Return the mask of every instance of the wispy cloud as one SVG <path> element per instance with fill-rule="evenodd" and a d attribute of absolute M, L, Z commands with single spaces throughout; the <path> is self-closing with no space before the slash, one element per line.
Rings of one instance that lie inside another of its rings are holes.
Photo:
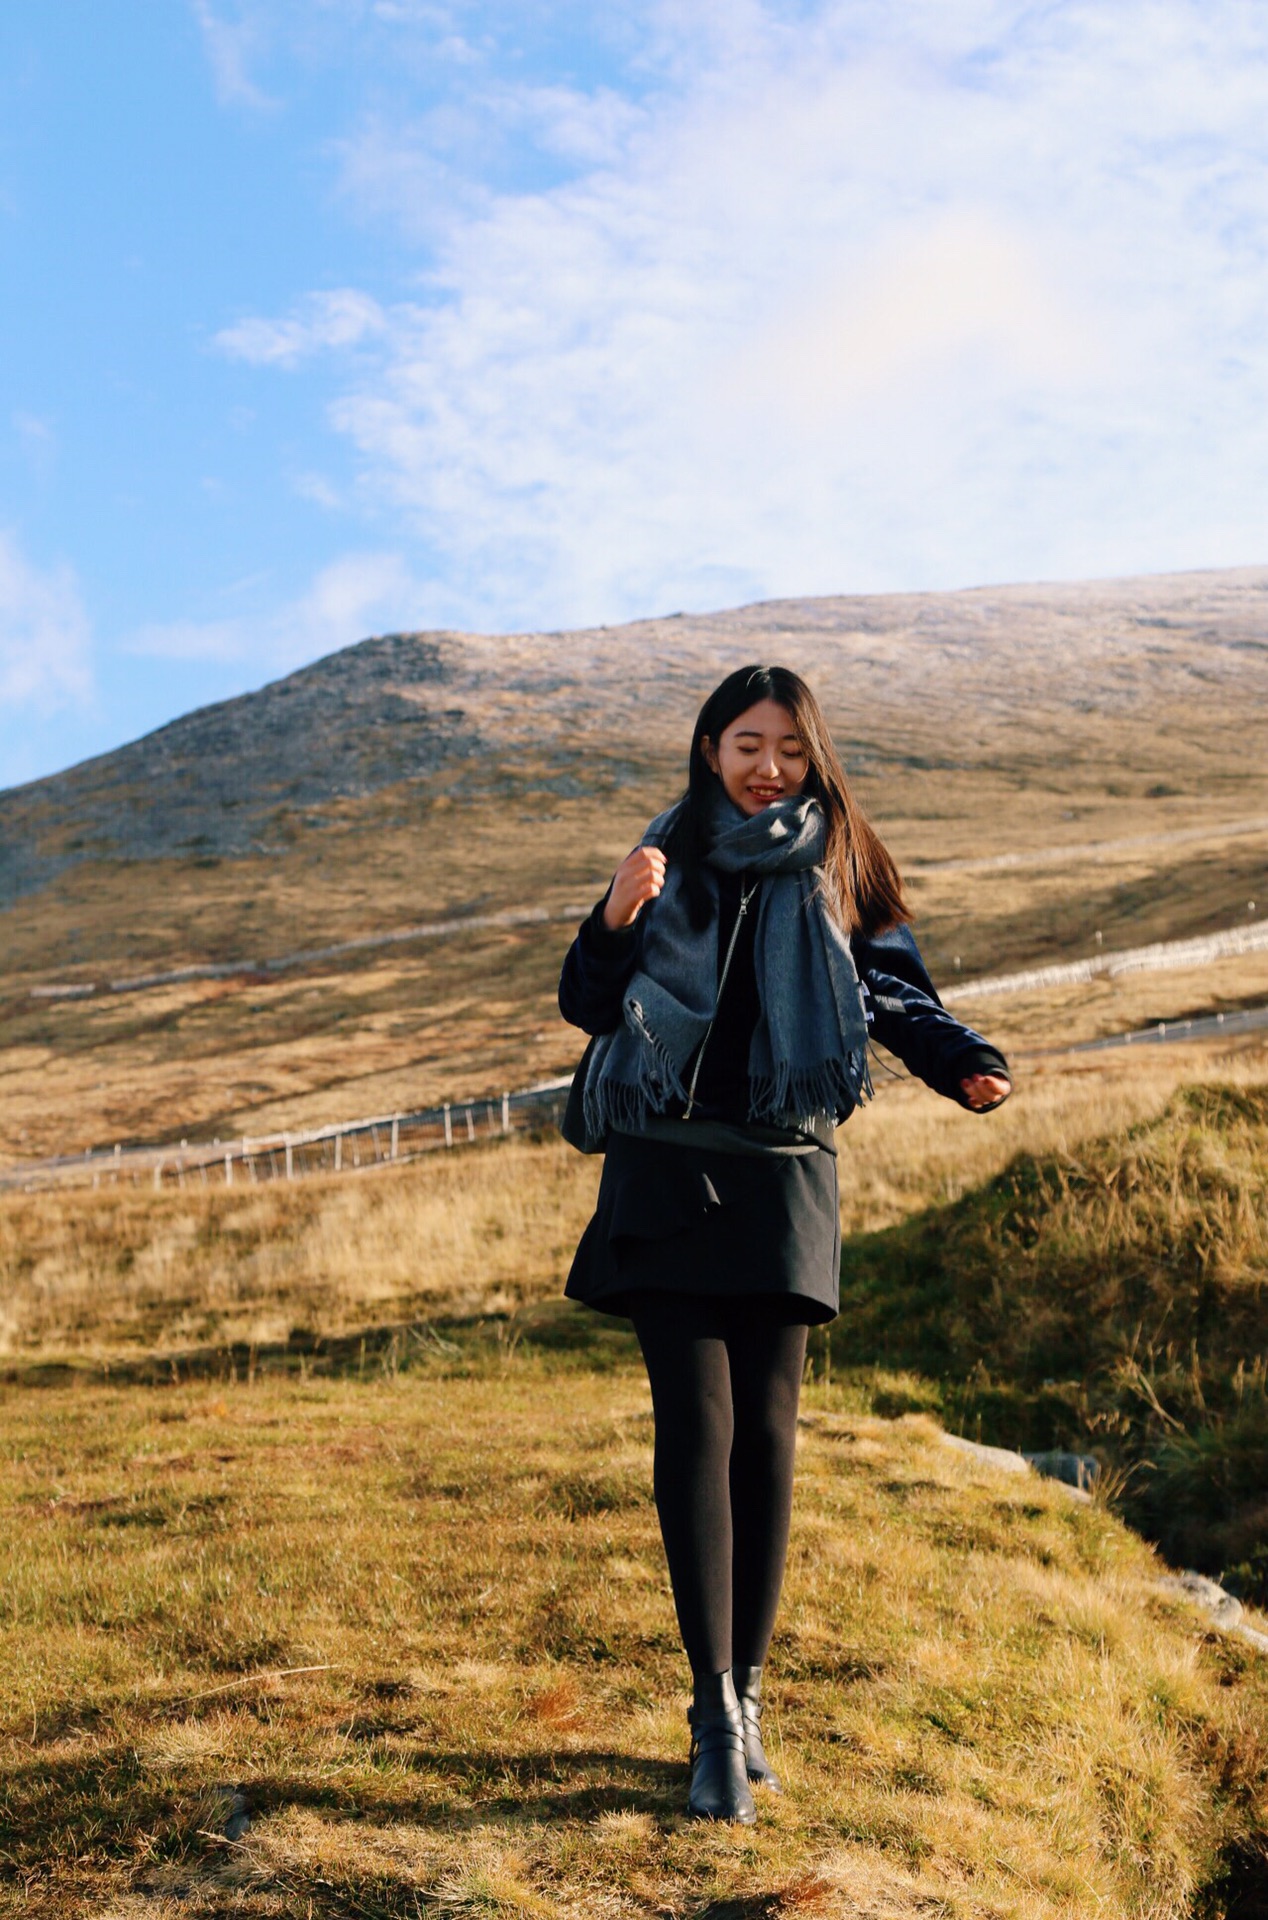
<path fill-rule="evenodd" d="M 92 698 L 91 629 L 74 576 L 68 567 L 42 570 L 27 560 L 13 534 L 0 531 L 0 703 L 9 708 L 26 708 L 45 716 L 71 705 L 84 705 Z"/>
<path fill-rule="evenodd" d="M 213 343 L 227 356 L 257 365 L 293 366 L 320 351 L 350 347 L 385 330 L 385 318 L 376 301 L 356 289 L 337 289 L 311 293 L 302 300 L 293 315 L 277 320 L 249 318 L 218 332 Z"/>
<path fill-rule="evenodd" d="M 18 410 L 12 415 L 14 429 L 19 445 L 33 475 L 39 483 L 45 483 L 51 478 L 57 461 L 57 437 L 50 422 L 43 417 L 24 410 Z"/>
<path fill-rule="evenodd" d="M 328 419 L 357 452 L 361 505 L 396 517 L 442 561 L 431 599 L 458 605 L 471 625 L 553 624 L 772 594 L 1130 570 L 1251 559 L 1262 551 L 1268 389 L 1265 86 L 1268 20 L 1240 0 L 1077 0 L 1039 9 L 1017 0 L 812 0 L 806 5 L 710 0 L 688 10 L 667 0 L 635 12 L 626 89 L 511 81 L 478 65 L 440 113 L 377 116 L 339 149 L 343 192 L 370 217 L 390 216 L 421 248 L 417 297 L 382 310 L 345 292 L 342 325 L 317 306 L 226 330 L 221 346 L 259 364 L 295 365 L 308 351 L 358 349 Z M 506 141 L 524 141 L 540 161 L 532 188 L 503 179 Z"/>
<path fill-rule="evenodd" d="M 304 593 L 270 612 L 260 611 L 260 583 L 254 583 L 251 607 L 224 617 L 149 625 L 132 636 L 126 650 L 136 655 L 185 661 L 247 662 L 265 672 L 285 671 L 320 657 L 373 632 L 416 626 L 414 614 L 421 596 L 421 587 L 400 555 L 381 551 L 346 554 L 321 570 Z"/>
<path fill-rule="evenodd" d="M 261 50 L 263 9 L 239 2 L 239 10 L 234 18 L 228 18 L 213 7 L 210 0 L 191 0 L 193 13 L 200 30 L 217 97 L 223 105 L 242 106 L 258 111 L 274 109 L 278 103 L 256 83 L 249 70 L 251 59 Z"/>

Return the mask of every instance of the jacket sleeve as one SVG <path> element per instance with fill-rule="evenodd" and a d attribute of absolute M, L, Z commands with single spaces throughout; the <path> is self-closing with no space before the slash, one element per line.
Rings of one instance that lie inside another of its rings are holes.
<path fill-rule="evenodd" d="M 638 925 L 613 933 L 602 923 L 606 894 L 580 927 L 564 961 L 559 986 L 559 1006 L 564 1020 L 593 1036 L 614 1031 L 622 1023 L 622 1003 L 626 987 L 635 967 L 640 943 Z"/>
<path fill-rule="evenodd" d="M 960 1081 L 977 1073 L 1012 1077 L 1004 1056 L 975 1031 L 963 1025 L 942 1006 L 911 932 L 904 925 L 869 939 L 857 935 L 852 944 L 872 1037 L 897 1056 L 912 1073 L 938 1092 L 967 1108 Z"/>

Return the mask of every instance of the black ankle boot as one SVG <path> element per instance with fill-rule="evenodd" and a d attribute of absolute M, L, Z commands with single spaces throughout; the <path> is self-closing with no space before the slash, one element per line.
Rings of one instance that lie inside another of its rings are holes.
<path fill-rule="evenodd" d="M 781 1785 L 765 1754 L 761 1734 L 762 1705 L 760 1696 L 762 1667 L 737 1666 L 732 1668 L 732 1678 L 741 1712 L 746 1771 L 748 1780 L 778 1794 L 781 1790 Z"/>
<path fill-rule="evenodd" d="M 753 1824 L 757 1816 L 746 1773 L 744 1725 L 731 1674 L 696 1676 L 693 1704 L 687 1716 L 692 1730 L 691 1755 L 692 1774 L 687 1808 L 690 1817 Z"/>

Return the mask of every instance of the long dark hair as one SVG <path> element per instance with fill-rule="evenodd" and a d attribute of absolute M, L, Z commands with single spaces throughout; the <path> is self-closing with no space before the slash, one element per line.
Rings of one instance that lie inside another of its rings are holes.
<path fill-rule="evenodd" d="M 665 850 L 669 857 L 680 862 L 694 924 L 703 928 L 712 913 L 712 901 L 701 872 L 707 850 L 704 834 L 707 799 L 719 780 L 703 753 L 706 739 L 716 748 L 724 730 L 752 706 L 768 698 L 787 711 L 807 757 L 808 771 L 804 791 L 820 801 L 826 824 L 826 848 L 823 863 L 823 893 L 830 911 L 847 934 L 874 935 L 910 918 L 897 866 L 851 792 L 819 703 L 806 682 L 793 670 L 777 665 L 750 665 L 735 670 L 708 696 L 697 719 L 690 750 L 687 792 Z"/>

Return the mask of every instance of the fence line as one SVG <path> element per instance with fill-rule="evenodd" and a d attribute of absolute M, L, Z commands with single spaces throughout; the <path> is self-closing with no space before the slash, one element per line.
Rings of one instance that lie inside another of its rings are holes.
<path fill-rule="evenodd" d="M 117 1146 L 0 1171 L 0 1189 L 30 1190 L 57 1185 L 151 1184 L 154 1189 L 191 1184 L 233 1186 L 239 1179 L 251 1184 L 317 1174 L 364 1170 L 412 1159 L 420 1153 L 560 1124 L 572 1075 L 526 1088 L 437 1106 L 261 1136 L 132 1148 Z"/>
<path fill-rule="evenodd" d="M 941 997 L 948 1003 L 984 996 L 1058 985 L 1086 983 L 1096 977 L 1205 965 L 1212 960 L 1268 948 L 1268 921 L 1251 927 L 1101 954 L 1082 959 L 959 984 L 944 991 Z"/>
<path fill-rule="evenodd" d="M 0 1170 L 0 1190 L 28 1190 L 60 1184 L 140 1184 L 146 1175 L 155 1188 L 191 1183 L 232 1185 L 240 1177 L 252 1183 L 322 1173 L 355 1171 L 412 1159 L 419 1153 L 561 1123 L 572 1075 L 526 1088 L 437 1106 L 262 1136 L 131 1148 L 93 1150 Z M 1268 922 L 1247 928 L 1098 955 L 1086 959 L 960 983 L 947 989 L 942 997 L 948 1002 L 1039 987 L 1087 982 L 1096 976 L 1201 965 L 1215 958 L 1268 949 Z"/>

